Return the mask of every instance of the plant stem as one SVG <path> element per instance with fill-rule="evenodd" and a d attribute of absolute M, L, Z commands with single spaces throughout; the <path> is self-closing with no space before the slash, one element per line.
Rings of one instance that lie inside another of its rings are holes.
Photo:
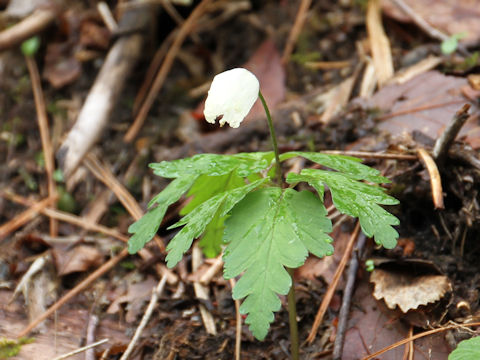
<path fill-rule="evenodd" d="M 294 269 L 288 268 L 286 269 L 290 275 L 292 280 L 292 284 L 287 297 L 288 302 L 289 324 L 290 332 L 291 350 L 292 360 L 299 360 L 299 345 L 298 326 L 296 316 L 297 318 L 296 305 L 294 283 Z"/>
<path fill-rule="evenodd" d="M 276 168 L 276 173 L 275 180 L 278 185 L 282 186 L 282 176 L 280 164 L 279 153 L 275 131 L 273 124 L 272 118 L 267 104 L 260 90 L 259 92 L 259 97 L 261 101 L 265 111 L 272 141 L 273 148 L 275 156 Z"/>
<path fill-rule="evenodd" d="M 290 275 L 292 282 L 289 292 L 287 296 L 289 319 L 290 336 L 291 346 L 291 354 L 293 360 L 299 360 L 299 342 L 296 306 L 294 283 L 294 269 L 287 268 L 287 270 Z M 272 141 L 275 156 L 276 168 L 275 182 L 280 186 L 282 186 L 283 181 L 277 141 L 272 119 L 268 106 L 260 90 L 259 92 L 259 96 L 265 111 Z"/>

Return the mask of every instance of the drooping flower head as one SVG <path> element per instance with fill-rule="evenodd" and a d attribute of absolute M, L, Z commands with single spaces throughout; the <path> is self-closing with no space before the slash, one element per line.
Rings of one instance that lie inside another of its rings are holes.
<path fill-rule="evenodd" d="M 205 103 L 204 115 L 207 122 L 214 124 L 217 119 L 222 127 L 226 122 L 233 128 L 238 128 L 241 123 L 251 109 L 258 97 L 259 91 L 259 82 L 255 75 L 249 71 L 243 68 L 235 68 L 216 75 L 213 80 Z"/>

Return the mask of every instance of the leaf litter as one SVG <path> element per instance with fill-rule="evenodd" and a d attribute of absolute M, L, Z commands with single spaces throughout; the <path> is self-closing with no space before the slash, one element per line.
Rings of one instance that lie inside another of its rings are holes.
<path fill-rule="evenodd" d="M 260 68 L 272 70 L 268 83 L 273 88 L 272 103 L 285 97 L 284 75 L 288 91 L 287 99 L 276 114 L 284 150 L 304 150 L 311 141 L 320 148 L 336 149 L 363 145 L 362 150 L 382 150 L 411 151 L 417 146 L 436 139 L 463 103 L 472 101 L 473 90 L 466 81 L 464 72 L 446 75 L 440 72 L 446 60 L 435 71 L 421 74 L 401 85 L 386 85 L 370 99 L 362 100 L 368 105 L 354 111 L 345 100 L 344 107 L 336 110 L 326 128 L 318 124 L 319 111 L 308 107 L 314 89 L 322 93 L 324 84 L 337 85 L 353 74 L 353 68 L 313 71 L 303 65 L 309 57 L 323 60 L 356 59 L 354 39 L 364 39 L 364 12 L 345 3 L 335 6 L 321 1 L 312 6 L 309 18 L 298 41 L 294 61 L 282 68 L 271 42 L 265 46 L 262 31 L 250 37 L 248 49 L 220 42 L 217 49 L 231 49 L 229 59 L 220 60 L 221 66 L 232 67 L 247 63 L 258 48 Z M 462 141 L 454 145 L 455 153 L 471 156 L 469 161 L 447 160 L 440 168 L 446 196 L 446 210 L 437 213 L 432 207 L 428 183 L 412 164 L 371 159 L 393 182 L 390 191 L 402 201 L 395 214 L 402 221 L 399 230 L 402 236 L 410 236 L 415 244 L 414 251 L 408 254 L 399 249 L 382 252 L 369 245 L 369 252 L 390 257 L 414 256 L 434 260 L 453 284 L 451 304 L 442 307 L 449 312 L 448 319 L 466 321 L 477 312 L 478 295 L 474 291 L 478 285 L 474 238 L 478 232 L 478 173 L 473 165 L 479 154 L 469 152 Z M 230 358 L 234 334 L 234 303 L 226 297 L 222 316 L 218 316 L 215 304 L 206 304 L 225 333 L 214 339 L 206 335 L 199 319 L 198 304 L 191 294 L 190 282 L 181 277 L 185 292 L 180 285 L 171 285 L 158 307 L 158 316 L 143 337 L 147 340 L 139 350 L 145 355 L 154 354 L 183 358 L 206 357 L 216 352 L 215 358 Z M 130 122 L 128 105 L 122 104 L 114 110 L 115 122 L 108 128 L 109 140 L 98 147 L 118 172 L 118 177 L 129 182 L 129 190 L 145 203 L 150 189 L 160 190 L 166 183 L 146 173 L 145 164 L 175 153 L 180 141 L 168 132 L 176 122 L 176 113 L 160 100 L 151 115 L 155 120 L 145 124 L 144 134 L 150 143 L 160 144 L 139 154 L 128 154 L 128 161 L 119 159 L 121 139 L 126 124 Z M 35 194 L 26 184 L 27 175 L 43 186 L 43 168 L 36 164 L 27 168 L 25 175 L 20 176 L 15 168 L 26 159 L 33 163 L 33 149 L 41 149 L 35 129 L 25 125 L 35 112 L 31 102 L 15 103 L 14 97 L 30 99 L 29 87 L 20 85 L 21 72 L 12 70 L 11 62 L 6 69 L 0 100 L 7 113 L 2 131 L 1 154 L 7 154 L 1 183 L 24 195 Z M 362 280 L 353 299 L 366 302 L 361 312 L 353 310 L 344 351 L 344 359 L 355 358 L 404 338 L 408 332 L 404 322 L 409 320 L 381 306 L 372 296 L 372 290 Z M 97 283 L 103 285 L 87 291 L 58 312 L 62 329 L 83 329 L 86 311 L 75 313 L 75 307 L 90 308 L 83 296 L 93 299 L 98 312 L 122 296 L 104 297 L 102 291 L 112 292 L 111 284 L 127 274 L 132 265 L 148 273 L 155 272 L 154 264 L 130 258 Z M 251 30 L 263 23 L 259 19 L 273 19 L 273 24 L 287 23 L 294 18 L 297 4 L 267 5 L 238 17 L 222 28 L 235 44 L 242 43 L 239 28 Z M 273 333 L 262 343 L 256 343 L 244 332 L 243 355 L 247 358 L 285 358 L 287 349 L 286 314 L 281 312 L 273 327 Z M 264 131 L 252 118 L 248 134 L 236 133 L 220 147 L 200 131 L 200 137 L 217 151 L 270 150 Z M 303 334 L 307 332 L 325 290 L 299 276 L 300 290 L 299 309 Z M 47 99 L 58 95 L 65 100 L 87 91 L 97 66 L 89 62 L 79 75 L 69 69 L 65 82 L 73 82 L 74 87 L 61 90 L 47 89 Z M 409 36 L 418 36 L 419 29 L 400 30 L 394 21 L 386 30 L 394 50 L 394 64 L 402 61 L 400 54 L 413 46 Z M 314 354 L 330 350 L 332 342 L 328 335 L 336 333 L 334 322 L 340 291 L 325 318 L 322 339 L 306 350 Z M 84 171 L 73 194 L 82 209 L 91 200 L 92 190 L 106 189 Z M 128 342 L 125 332 L 130 326 L 122 322 L 120 313 L 102 316 L 101 324 L 108 324 L 107 333 L 125 346 Z M 434 359 L 444 359 L 450 350 L 439 336 L 423 342 L 415 341 L 415 352 L 427 354 L 432 350 Z M 473 116 L 458 137 L 475 149 L 479 148 L 478 121 Z M 17 282 L 26 269 L 24 261 L 27 255 L 23 252 L 7 260 L 9 268 L 8 280 Z M 20 314 L 18 299 L 11 307 L 2 306 L 10 324 L 18 324 L 4 333 L 12 337 L 27 324 L 13 314 Z M 111 196 L 102 224 L 116 227 L 124 210 Z M 89 264 L 81 262 L 73 273 L 63 275 L 62 288 L 64 292 L 80 281 Z M 2 195 L 0 219 L 6 222 L 24 208 L 9 202 Z M 183 82 L 173 75 L 162 96 L 174 100 L 174 88 Z M 229 291 L 224 282 L 216 278 L 207 288 L 212 292 Z M 44 233 L 48 231 L 45 223 L 38 221 L 22 231 Z M 447 23 L 459 26 L 454 10 L 447 8 Z M 168 239 L 174 235 L 167 229 L 175 220 L 160 227 L 160 234 Z M 84 31 L 84 44 L 96 44 L 93 32 Z M 67 234 L 79 232 L 78 228 L 63 223 L 60 231 Z M 205 62 L 219 65 L 213 49 L 208 56 L 202 55 Z M 451 307 L 466 301 L 471 310 L 466 313 Z M 181 262 L 177 270 L 180 275 L 189 273 L 188 262 Z M 135 311 L 129 320 L 141 317 L 142 305 L 135 305 Z M 164 259 L 153 247 L 148 247 L 154 259 Z M 387 360 L 394 353 L 402 357 L 402 349 L 383 354 Z M 191 103 L 178 105 L 186 112 L 195 106 Z M 71 349 L 80 346 L 60 337 Z M 136 90 L 127 86 L 126 97 L 134 95 Z M 174 220 L 178 216 L 173 205 L 169 217 Z M 100 255 L 106 261 L 111 254 L 102 249 Z M 389 136 L 402 133 L 409 135 L 395 140 Z M 38 254 L 40 249 L 28 248 L 29 255 Z M 221 32 L 206 34 L 215 41 Z M 273 27 L 281 39 L 285 30 Z M 174 74 L 184 74 L 180 66 L 174 68 Z M 132 294 L 123 304 L 136 302 Z M 47 322 L 47 332 L 54 333 L 51 323 Z M 281 50 L 281 45 L 274 35 L 273 43 Z M 420 1 L 418 6 L 428 7 L 428 1 Z M 61 109 L 52 109 L 61 120 Z M 205 54 L 205 48 L 197 47 L 198 54 Z M 384 137 L 376 135 L 378 130 L 387 132 Z M 175 301 L 171 296 L 175 291 L 180 295 Z M 37 345 L 49 339 L 40 336 Z M 99 253 L 91 257 L 95 266 Z M 427 17 L 425 11 L 418 7 L 419 14 Z M 54 131 L 63 132 L 61 123 Z M 49 33 L 44 39 L 52 45 Z M 3 141 L 17 137 L 18 142 Z M 203 353 L 198 344 L 208 349 Z M 184 200 L 173 197 L 172 202 Z"/>

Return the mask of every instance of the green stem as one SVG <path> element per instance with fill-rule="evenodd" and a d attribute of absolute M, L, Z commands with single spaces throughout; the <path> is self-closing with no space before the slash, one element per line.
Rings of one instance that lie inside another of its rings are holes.
<path fill-rule="evenodd" d="M 289 320 L 292 360 L 299 360 L 299 342 L 296 306 L 294 283 L 294 269 L 286 268 L 291 277 L 292 283 L 287 297 L 288 303 Z M 275 170 L 276 168 L 275 182 L 281 187 L 283 183 L 277 140 L 270 111 L 261 91 L 259 91 L 259 96 L 265 111 L 270 132 L 275 156 Z"/>
<path fill-rule="evenodd" d="M 295 292 L 294 285 L 294 269 L 287 268 L 292 280 L 292 284 L 287 297 L 288 302 L 289 324 L 290 330 L 291 350 L 292 360 L 299 360 L 299 340 L 297 319 L 296 306 Z"/>
<path fill-rule="evenodd" d="M 276 173 L 275 180 L 278 185 L 282 186 L 282 176 L 280 164 L 279 153 L 275 131 L 273 124 L 272 118 L 267 104 L 260 90 L 259 92 L 259 97 L 261 101 L 265 111 L 272 141 L 272 143 L 275 155 L 276 169 Z"/>

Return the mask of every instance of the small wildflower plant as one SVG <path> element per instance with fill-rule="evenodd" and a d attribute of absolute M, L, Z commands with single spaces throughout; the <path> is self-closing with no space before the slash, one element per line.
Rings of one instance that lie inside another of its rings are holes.
<path fill-rule="evenodd" d="M 246 322 L 255 337 L 260 340 L 264 339 L 274 318 L 274 313 L 282 306 L 278 295 L 286 295 L 292 287 L 292 277 L 288 270 L 297 268 L 303 265 L 309 253 L 321 258 L 333 254 L 332 239 L 329 235 L 332 225 L 324 205 L 324 194 L 327 186 L 331 193 L 334 205 L 342 213 L 358 218 L 364 233 L 386 248 L 394 248 L 398 234 L 392 226 L 399 224 L 399 220 L 379 205 L 397 205 L 397 200 L 387 194 L 379 184 L 390 182 L 379 171 L 362 164 L 358 158 L 310 152 L 288 152 L 279 155 L 272 120 L 256 76 L 244 69 L 233 69 L 217 75 L 213 81 L 206 101 L 204 114 L 207 121 L 238 127 L 259 96 L 265 108 L 275 152 L 238 153 L 234 155 L 200 154 L 189 158 L 150 164 L 155 174 L 173 181 L 149 202 L 149 210 L 142 218 L 130 226 L 129 253 L 137 253 L 155 235 L 169 206 L 185 195 L 192 198 L 179 213 L 184 216 L 168 229 L 181 228 L 167 246 L 167 267 L 174 267 L 197 238 L 206 256 L 213 257 L 223 252 L 225 279 L 241 276 L 233 290 L 233 299 L 244 299 L 240 309 L 242 314 L 247 314 Z M 289 173 L 284 180 L 281 173 L 281 162 L 294 157 L 302 157 L 316 164 L 321 165 L 321 169 L 304 169 L 299 173 Z M 303 182 L 309 184 L 316 192 L 296 190 L 296 185 Z"/>

